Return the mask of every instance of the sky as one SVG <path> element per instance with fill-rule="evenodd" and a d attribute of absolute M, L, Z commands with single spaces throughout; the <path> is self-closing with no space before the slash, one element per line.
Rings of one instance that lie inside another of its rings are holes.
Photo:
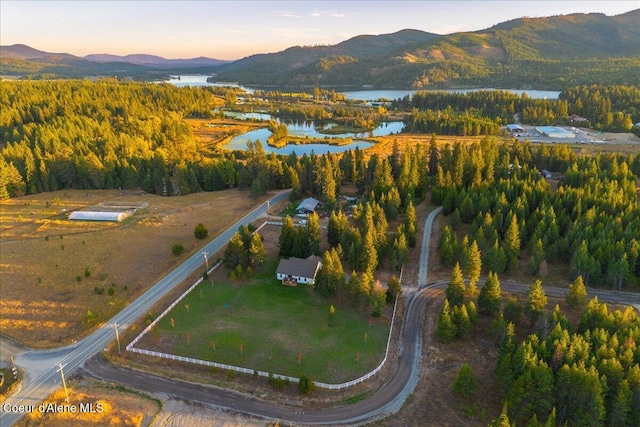
<path fill-rule="evenodd" d="M 494 1 L 449 0 L 375 1 L 362 0 L 348 1 L 270 1 L 264 0 L 202 1 L 50 1 L 0 0 L 0 45 L 24 44 L 48 52 L 70 53 L 77 56 L 98 53 L 121 55 L 145 53 L 174 59 L 204 56 L 217 59 L 236 60 L 253 54 L 278 52 L 292 46 L 332 45 L 358 35 L 373 35 L 390 33 L 409 28 L 443 35 L 456 32 L 482 30 L 502 22 L 523 17 L 539 17 L 577 13 L 602 13 L 612 16 L 640 8 L 640 0 L 626 1 L 573 1 L 569 0 L 543 1 L 508 0 Z"/>

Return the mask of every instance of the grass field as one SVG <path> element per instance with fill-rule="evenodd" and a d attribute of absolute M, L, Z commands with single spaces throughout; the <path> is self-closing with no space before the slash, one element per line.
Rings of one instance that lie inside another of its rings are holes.
<path fill-rule="evenodd" d="M 374 369 L 383 359 L 389 331 L 389 320 L 369 319 L 368 313 L 356 311 L 349 307 L 336 306 L 336 313 L 332 321 L 329 314 L 331 302 L 319 296 L 308 286 L 284 287 L 275 277 L 276 260 L 271 260 L 253 280 L 240 282 L 221 280 L 207 281 L 197 287 L 157 324 L 154 330 L 146 335 L 137 346 L 142 348 L 296 377 L 306 375 L 316 381 L 339 383 L 354 379 Z"/>
<path fill-rule="evenodd" d="M 42 413 L 37 410 L 24 417 L 15 424 L 18 427 L 52 427 L 63 426 L 67 427 L 102 426 L 127 426 L 136 427 L 150 425 L 161 409 L 161 402 L 139 393 L 127 390 L 121 387 L 100 381 L 88 379 L 68 380 L 69 392 L 69 402 L 77 408 L 77 412 Z M 65 400 L 66 395 L 63 389 L 59 389 L 47 398 L 43 403 L 59 405 L 66 405 Z M 92 404 L 96 412 L 80 412 L 79 404 L 86 405 Z"/>
<path fill-rule="evenodd" d="M 174 197 L 161 197 L 138 191 L 98 190 L 86 191 L 66 190 L 5 200 L 0 203 L 0 326 L 1 332 L 29 346 L 44 347 L 70 343 L 113 315 L 205 243 L 193 237 L 195 225 L 201 222 L 207 227 L 210 237 L 214 237 L 263 200 L 251 200 L 246 192 L 231 190 Z M 70 221 L 66 216 L 71 211 L 106 204 L 131 204 L 148 206 L 121 223 Z M 172 255 L 170 248 L 176 241 L 184 245 L 185 253 L 178 257 Z"/>

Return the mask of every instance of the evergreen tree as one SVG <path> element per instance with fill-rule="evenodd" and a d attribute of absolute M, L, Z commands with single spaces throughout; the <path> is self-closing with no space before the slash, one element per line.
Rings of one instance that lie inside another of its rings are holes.
<path fill-rule="evenodd" d="M 453 269 L 450 281 L 445 293 L 447 299 L 452 306 L 459 306 L 463 304 L 464 300 L 465 290 L 465 286 L 463 274 L 459 264 L 457 262 Z"/>
<path fill-rule="evenodd" d="M 335 247 L 339 244 L 341 244 L 344 239 L 345 234 L 349 226 L 348 219 L 345 214 L 341 211 L 332 211 L 328 222 L 327 231 L 327 236 L 328 242 L 331 247 Z"/>
<path fill-rule="evenodd" d="M 571 366 L 565 365 L 559 370 L 557 377 L 556 394 L 557 416 L 559 423 L 574 426 L 600 427 L 604 425 L 605 417 L 605 411 L 602 385 L 595 367 L 586 368 L 583 364 Z"/>
<path fill-rule="evenodd" d="M 538 274 L 540 266 L 545 257 L 544 248 L 543 244 L 541 239 L 537 239 L 533 246 L 531 250 L 531 255 L 529 258 L 529 268 L 532 275 Z"/>
<path fill-rule="evenodd" d="M 477 296 L 478 292 L 476 284 L 480 277 L 482 265 L 481 254 L 477 242 L 473 240 L 469 249 L 467 261 L 465 267 L 465 272 L 469 278 L 469 282 L 466 291 L 466 295 L 474 299 Z"/>
<path fill-rule="evenodd" d="M 417 240 L 417 215 L 412 201 L 409 199 L 405 212 L 404 223 L 407 236 L 407 240 L 410 247 L 415 247 Z"/>
<path fill-rule="evenodd" d="M 318 215 L 314 212 L 308 216 L 306 228 L 307 239 L 307 246 L 309 254 L 320 255 L 320 246 L 321 232 Z"/>
<path fill-rule="evenodd" d="M 492 271 L 498 274 L 502 273 L 505 269 L 507 264 L 507 258 L 505 252 L 503 248 L 499 246 L 497 239 L 493 245 L 487 251 L 483 260 L 483 265 L 486 265 L 487 270 Z"/>
<path fill-rule="evenodd" d="M 284 219 L 279 239 L 279 257 L 289 257 L 293 255 L 297 232 L 292 217 L 287 215 Z"/>
<path fill-rule="evenodd" d="M 334 268 L 334 263 L 330 251 L 325 251 L 322 258 L 322 266 L 318 272 L 316 279 L 315 289 L 320 295 L 327 296 L 331 296 L 335 295 L 336 291 L 335 283 L 333 282 Z"/>
<path fill-rule="evenodd" d="M 466 337 L 470 335 L 472 326 L 470 318 L 465 304 L 458 306 L 454 306 L 452 310 L 454 321 L 457 331 L 457 337 Z"/>
<path fill-rule="evenodd" d="M 266 255 L 266 251 L 264 247 L 262 237 L 257 233 L 253 233 L 251 239 L 248 251 L 248 255 L 249 265 L 254 271 L 260 267 L 263 263 L 265 259 Z"/>
<path fill-rule="evenodd" d="M 500 284 L 497 273 L 489 272 L 484 284 L 484 285 L 480 291 L 478 298 L 478 309 L 481 314 L 492 315 L 499 314 L 502 301 L 502 296 Z"/>
<path fill-rule="evenodd" d="M 393 245 L 393 256 L 396 261 L 396 265 L 392 265 L 397 271 L 404 265 L 408 262 L 409 249 L 406 238 L 404 233 L 400 233 L 396 238 Z"/>
<path fill-rule="evenodd" d="M 574 308 L 581 307 L 586 303 L 587 295 L 587 291 L 582 279 L 582 276 L 578 276 L 573 283 L 569 285 L 569 289 L 565 296 L 565 300 L 569 306 Z"/>
<path fill-rule="evenodd" d="M 499 417 L 491 422 L 488 427 L 515 427 L 515 423 L 511 424 L 508 414 L 508 407 L 506 403 L 505 403 L 503 407 L 502 411 Z"/>
<path fill-rule="evenodd" d="M 517 215 L 513 214 L 506 232 L 503 244 L 505 250 L 505 254 L 507 258 L 507 265 L 509 270 L 513 271 L 517 270 L 518 264 L 518 257 L 521 243 Z"/>
<path fill-rule="evenodd" d="M 232 270 L 245 262 L 245 258 L 244 245 L 240 233 L 236 232 L 229 241 L 226 248 L 224 256 L 224 262 L 227 267 Z"/>
<path fill-rule="evenodd" d="M 446 343 L 450 342 L 454 340 L 457 334 L 456 326 L 453 320 L 453 316 L 450 308 L 449 301 L 445 298 L 444 304 L 439 316 L 436 329 L 436 336 L 439 341 Z"/>
<path fill-rule="evenodd" d="M 525 312 L 533 324 L 541 316 L 542 316 L 548 300 L 545 293 L 540 280 L 536 280 L 527 290 L 527 300 L 525 306 Z"/>
<path fill-rule="evenodd" d="M 396 298 L 401 295 L 401 286 L 398 280 L 395 276 L 392 276 L 387 283 L 387 302 L 395 302 Z"/>
<path fill-rule="evenodd" d="M 477 386 L 472 367 L 468 363 L 464 363 L 461 367 L 457 376 L 453 384 L 453 390 L 458 394 L 468 399 L 474 397 L 476 392 Z"/>

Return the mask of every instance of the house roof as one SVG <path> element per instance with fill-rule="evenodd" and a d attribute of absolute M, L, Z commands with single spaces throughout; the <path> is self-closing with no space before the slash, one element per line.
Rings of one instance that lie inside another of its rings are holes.
<path fill-rule="evenodd" d="M 316 199 L 311 197 L 305 199 L 300 203 L 296 209 L 296 211 L 302 210 L 311 211 L 315 211 L 315 209 L 320 202 Z"/>
<path fill-rule="evenodd" d="M 292 257 L 288 259 L 281 259 L 277 268 L 276 274 L 309 278 L 314 278 L 321 263 L 321 258 L 317 256 L 313 255 L 306 259 Z"/>

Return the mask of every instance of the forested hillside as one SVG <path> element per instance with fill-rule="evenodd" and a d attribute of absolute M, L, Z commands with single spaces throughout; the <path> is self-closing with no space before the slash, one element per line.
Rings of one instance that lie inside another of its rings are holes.
<path fill-rule="evenodd" d="M 253 56 L 219 69 L 215 78 L 224 81 L 239 81 L 247 85 L 276 85 L 285 86 L 308 85 L 372 85 L 378 87 L 417 88 L 434 88 L 456 86 L 503 87 L 533 87 L 543 89 L 560 89 L 594 82 L 623 85 L 636 84 L 640 79 L 640 35 L 637 24 L 640 20 L 640 9 L 622 15 L 610 17 L 600 14 L 578 14 L 540 18 L 524 18 L 497 25 L 487 30 L 438 36 L 424 33 L 421 41 L 417 35 L 421 32 L 412 32 L 410 40 L 401 38 L 402 32 L 369 38 L 358 38 L 330 47 L 295 47 L 279 53 Z"/>

